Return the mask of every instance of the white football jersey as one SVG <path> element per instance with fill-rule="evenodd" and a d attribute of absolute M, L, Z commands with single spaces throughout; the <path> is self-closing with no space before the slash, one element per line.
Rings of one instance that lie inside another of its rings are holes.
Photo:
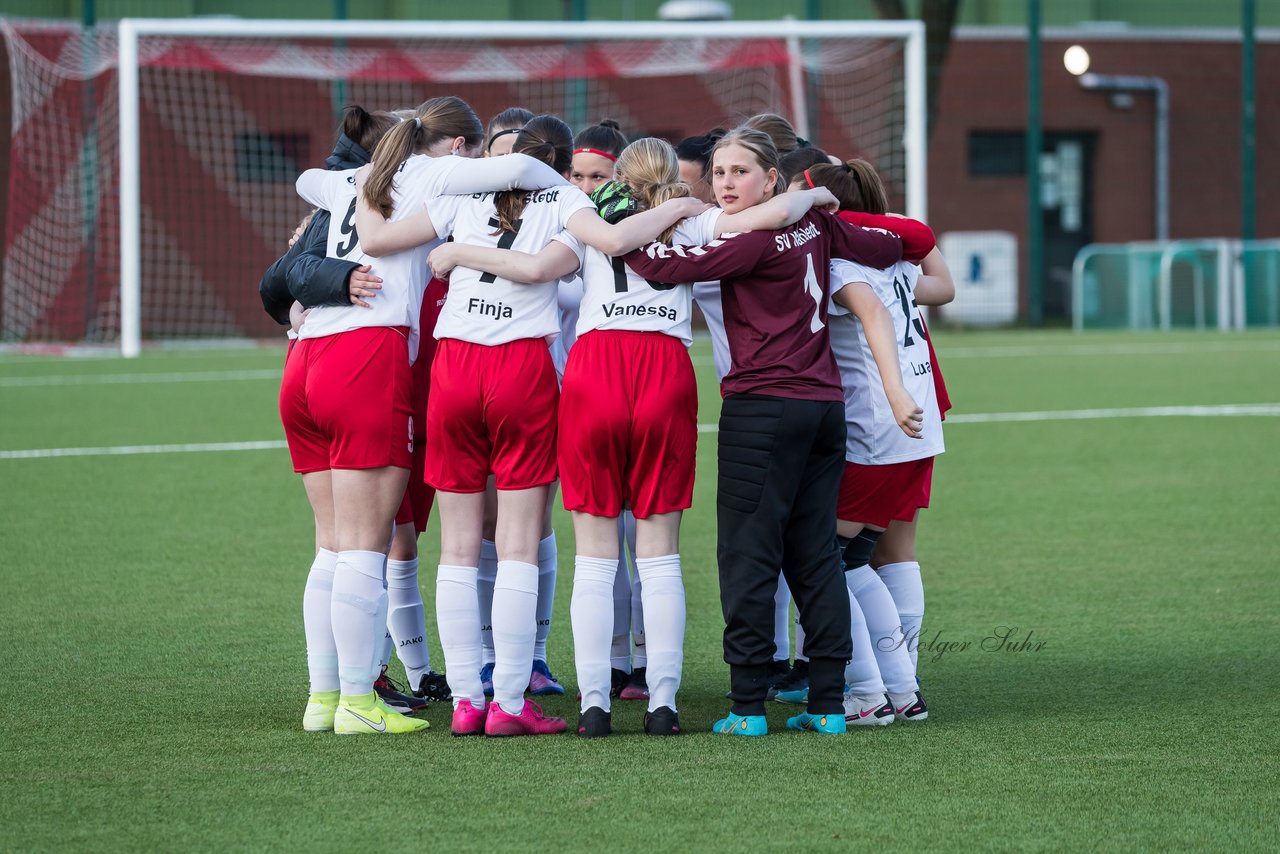
<path fill-rule="evenodd" d="M 490 346 L 527 338 L 544 338 L 550 343 L 559 334 L 558 285 L 555 281 L 538 284 L 523 284 L 461 266 L 451 272 L 449 294 L 436 327 L 436 338 L 453 338 Z M 564 229 L 569 218 L 583 208 L 595 208 L 589 198 L 574 186 L 564 186 L 530 192 L 516 232 L 499 232 L 493 193 L 443 197 L 430 203 L 428 212 L 439 236 L 452 235 L 457 241 L 477 246 L 508 249 L 536 254 Z"/>
<path fill-rule="evenodd" d="M 410 327 L 409 356 L 411 363 L 417 356 L 422 296 L 430 276 L 426 263 L 427 256 L 440 240 L 379 258 L 368 257 L 361 250 L 355 228 L 356 194 L 354 184 L 354 170 L 338 171 L 312 169 L 304 172 L 297 182 L 298 194 L 311 204 L 329 210 L 331 215 L 328 239 L 328 256 L 370 265 L 370 273 L 382 279 L 382 288 L 366 308 L 350 304 L 343 306 L 318 306 L 312 309 L 299 332 L 299 338 L 317 338 L 365 327 L 386 326 Z M 448 189 L 447 178 L 463 158 L 413 155 L 402 165 L 393 182 L 393 211 L 390 221 L 397 221 L 419 211 L 425 203 Z"/>
<path fill-rule="evenodd" d="M 944 452 L 941 416 L 938 409 L 929 352 L 918 309 L 912 295 L 919 276 L 919 268 L 903 261 L 883 271 L 843 260 L 831 260 L 831 291 L 833 295 L 849 282 L 864 282 L 870 285 L 888 311 L 893 321 L 903 382 L 908 393 L 923 410 L 922 438 L 910 439 L 896 423 L 860 320 L 832 299 L 829 309 L 829 328 L 831 344 L 841 375 L 844 393 L 847 427 L 846 460 L 866 465 L 882 465 L 932 457 Z"/>
<path fill-rule="evenodd" d="M 723 306 L 721 300 L 720 283 L 715 281 L 693 283 L 692 295 L 703 315 L 712 341 L 714 366 L 718 382 L 722 380 L 732 366 L 727 334 L 724 327 Z"/>
<path fill-rule="evenodd" d="M 594 330 L 656 331 L 681 339 L 687 346 L 691 345 L 692 284 L 651 282 L 638 275 L 618 259 L 588 246 L 582 268 L 584 292 L 577 328 L 578 336 Z M 669 242 L 674 245 L 701 246 L 715 239 L 714 225 L 722 211 L 712 209 L 696 217 L 687 218 L 678 224 Z"/>

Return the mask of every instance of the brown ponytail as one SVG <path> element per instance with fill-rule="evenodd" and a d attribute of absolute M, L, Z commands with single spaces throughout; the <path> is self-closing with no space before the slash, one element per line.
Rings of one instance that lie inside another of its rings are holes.
<path fill-rule="evenodd" d="M 393 113 L 382 111 L 369 112 L 359 105 L 350 105 L 344 108 L 344 115 L 341 131 L 347 138 L 368 152 L 372 152 L 385 134 L 400 122 L 400 118 Z"/>
<path fill-rule="evenodd" d="M 884 215 L 887 210 L 887 194 L 878 173 L 868 161 L 861 159 L 852 159 L 840 165 L 821 164 L 810 167 L 805 173 L 813 186 L 826 186 L 836 197 L 842 210 Z"/>
<path fill-rule="evenodd" d="M 525 154 L 545 163 L 561 174 L 567 173 L 572 165 L 572 152 L 573 138 L 571 130 L 561 119 L 552 115 L 539 115 L 528 121 L 517 136 L 512 151 Z M 498 231 L 516 232 L 518 222 L 526 204 L 528 192 L 524 190 L 511 190 L 498 193 L 494 200 L 499 222 Z"/>
<path fill-rule="evenodd" d="M 385 134 L 374 150 L 372 171 L 364 185 L 364 200 L 388 219 L 393 211 L 392 187 L 395 175 L 409 155 L 423 153 L 442 140 L 463 137 L 468 146 L 477 146 L 483 141 L 483 127 L 475 113 L 465 101 L 452 95 L 426 100 L 415 110 L 414 116 L 398 124 Z"/>

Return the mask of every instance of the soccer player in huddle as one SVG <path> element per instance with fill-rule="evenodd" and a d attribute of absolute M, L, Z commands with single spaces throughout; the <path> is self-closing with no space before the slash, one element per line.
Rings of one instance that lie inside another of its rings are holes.
<path fill-rule="evenodd" d="M 857 228 L 809 207 L 837 201 L 809 167 L 805 201 L 772 199 L 784 185 L 776 147 L 765 133 L 742 127 L 713 142 L 705 173 L 719 207 L 703 211 L 678 180 L 682 164 L 669 144 L 648 138 L 612 155 L 603 134 L 621 132 L 605 121 L 573 139 L 556 117 L 509 116 L 520 128 L 493 127 L 482 137 L 470 109 L 455 97 L 429 100 L 381 146 L 350 225 L 335 224 L 381 280 L 375 317 L 321 311 L 282 387 L 282 410 L 295 459 L 327 456 L 337 569 L 329 602 L 335 679 L 314 679 L 306 716 L 340 732 L 418 732 L 426 723 L 397 715 L 365 687 L 374 671 L 387 606 L 389 502 L 396 483 L 404 499 L 404 454 L 377 450 L 375 416 L 405 419 L 412 452 L 410 389 L 399 361 L 413 362 L 428 312 L 421 295 L 427 250 L 438 273 L 454 273 L 435 337 L 440 339 L 426 399 L 425 481 L 439 491 L 443 546 L 437 580 L 437 615 L 454 701 L 453 734 L 523 735 L 563 731 L 565 723 L 523 699 L 536 662 L 539 538 L 558 461 L 578 537 L 572 614 L 582 706 L 578 734 L 592 738 L 612 731 L 609 700 L 620 688 L 604 640 L 615 641 L 619 574 L 619 519 L 628 503 L 636 510 L 638 598 L 652 605 L 645 730 L 658 736 L 681 732 L 675 701 L 683 655 L 684 599 L 678 544 L 680 514 L 691 503 L 697 402 L 687 350 L 694 285 L 662 282 L 718 282 L 724 293 L 726 370 L 719 442 L 718 551 L 734 707 L 713 729 L 724 734 L 761 735 L 776 649 L 776 569 L 795 586 L 813 670 L 806 711 L 787 721 L 796 730 L 842 733 L 853 704 L 856 724 L 875 696 L 842 692 L 843 664 L 862 636 L 880 638 L 905 631 L 886 583 L 866 596 L 875 528 L 913 523 L 919 503 L 888 518 L 849 508 L 844 444 L 853 445 L 849 381 L 842 388 L 828 338 L 829 303 L 833 329 L 851 319 L 836 343 L 872 353 L 882 383 L 871 383 L 864 358 L 860 406 L 880 387 L 902 440 L 940 453 L 926 440 L 915 399 L 937 414 L 934 399 L 885 370 L 882 285 L 888 274 L 911 331 L 909 297 L 943 300 L 938 253 L 909 287 L 907 268 L 933 250 L 931 231 L 912 220 L 862 217 Z M 485 701 L 479 596 L 484 483 L 497 480 L 496 569 L 493 592 L 494 702 Z M 561 395 L 549 343 L 562 333 L 556 283 L 580 272 L 584 293 L 579 342 L 568 354 Z M 918 720 L 928 713 L 897 658 L 874 662 L 890 697 L 868 714 Z M 509 148 L 551 168 L 513 167 L 484 177 L 450 163 L 482 152 Z M 341 210 L 351 186 L 305 174 L 298 189 L 312 202 Z M 839 497 L 841 554 L 823 548 Z M 599 184 L 599 208 L 561 178 Z M 835 581 L 858 602 L 849 611 L 832 605 Z M 919 501 L 921 476 L 887 491 Z M 876 616 L 858 631 L 853 613 L 865 597 Z M 361 368 L 384 381 L 378 389 L 346 376 Z M 325 399 L 322 386 L 345 386 L 343 401 Z M 894 363 L 925 364 L 895 345 Z M 841 559 L 862 562 L 840 577 Z M 874 199 L 861 210 L 883 215 Z M 625 254 L 658 236 L 660 243 Z"/>
<path fill-rule="evenodd" d="M 791 729 L 832 733 L 845 731 L 843 670 L 852 653 L 849 601 L 835 544 L 835 513 L 844 453 L 843 389 L 827 335 L 828 268 L 830 257 L 842 257 L 878 268 L 923 257 L 934 247 L 933 235 L 925 225 L 904 219 L 894 226 L 899 236 L 855 228 L 832 216 L 815 210 L 787 229 L 731 235 L 693 250 L 656 244 L 626 257 L 626 263 L 640 275 L 658 281 L 719 280 L 733 365 L 722 383 L 723 402 L 719 430 L 717 512 L 721 599 L 726 619 L 724 650 L 731 673 L 733 708 L 713 728 L 720 733 L 755 737 L 767 734 L 764 706 L 768 691 L 768 668 L 774 652 L 773 619 L 778 567 L 783 570 L 805 626 L 810 664 L 808 710 L 788 720 Z M 721 207 L 731 212 L 755 205 L 778 193 L 778 151 L 765 133 L 740 127 L 718 141 L 712 155 L 712 184 Z"/>

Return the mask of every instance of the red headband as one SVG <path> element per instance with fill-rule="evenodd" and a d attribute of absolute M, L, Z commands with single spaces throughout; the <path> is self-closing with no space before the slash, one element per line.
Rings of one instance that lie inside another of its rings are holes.
<path fill-rule="evenodd" d="M 810 189 L 816 189 L 815 185 L 809 173 L 809 169 L 804 169 L 803 175 Z"/>
<path fill-rule="evenodd" d="M 612 162 L 616 162 L 618 158 L 613 155 L 601 150 L 593 148 L 578 148 L 573 151 L 573 154 L 582 153 L 591 153 L 605 158 Z"/>

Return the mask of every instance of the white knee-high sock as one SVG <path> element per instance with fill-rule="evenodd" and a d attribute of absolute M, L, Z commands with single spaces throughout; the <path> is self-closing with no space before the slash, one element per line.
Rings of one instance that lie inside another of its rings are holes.
<path fill-rule="evenodd" d="M 884 565 L 876 571 L 890 593 L 897 608 L 910 657 L 913 667 L 917 667 L 918 645 L 925 607 L 925 601 L 919 562 L 912 561 Z"/>
<path fill-rule="evenodd" d="M 514 715 L 520 715 L 525 707 L 523 695 L 529 684 L 536 631 L 536 616 L 538 585 L 538 569 L 536 565 L 515 561 L 499 561 L 493 601 L 493 632 L 495 655 L 495 664 L 493 674 L 494 698 L 502 710 Z"/>
<path fill-rule="evenodd" d="M 325 692 L 339 690 L 337 649 L 333 634 L 331 610 L 335 568 L 338 558 L 337 553 L 326 549 L 319 549 L 314 559 L 304 588 L 303 611 L 308 666 L 311 692 Z"/>
<path fill-rule="evenodd" d="M 845 681 L 848 688 L 854 694 L 865 697 L 879 697 L 885 693 L 885 688 L 871 643 L 864 614 L 855 597 L 850 592 L 849 597 L 852 631 L 853 653 L 851 661 L 845 667 Z"/>
<path fill-rule="evenodd" d="M 675 700 L 681 679 L 686 618 L 685 595 L 682 579 L 680 554 L 637 560 L 638 573 L 641 579 L 647 621 L 648 653 L 646 676 L 649 693 L 649 712 L 664 706 L 676 709 Z"/>
<path fill-rule="evenodd" d="M 377 662 L 385 629 L 387 595 L 383 583 L 386 556 L 378 552 L 354 550 L 340 552 L 336 563 L 331 608 L 331 617 L 338 658 L 340 687 L 343 695 L 353 697 L 370 693 L 377 674 Z"/>
<path fill-rule="evenodd" d="M 868 632 L 883 682 L 890 694 L 910 694 L 916 690 L 915 669 L 905 642 L 897 609 L 887 588 L 868 564 L 845 573 L 846 585 L 857 601 L 865 617 Z"/>
<path fill-rule="evenodd" d="M 632 552 L 628 553 L 625 525 L 621 516 L 619 522 L 619 556 L 612 581 L 613 587 L 613 622 L 610 658 L 612 667 L 629 673 L 632 669 L 631 660 L 631 623 L 632 609 L 631 604 L 630 565 Z"/>
<path fill-rule="evenodd" d="M 576 675 L 581 693 L 581 710 L 596 707 L 609 711 L 611 682 L 609 653 L 613 629 L 614 578 L 619 572 L 618 561 L 580 556 L 575 557 L 575 566 L 571 604 L 571 621 L 573 634 Z"/>
<path fill-rule="evenodd" d="M 388 628 L 394 641 L 398 656 L 404 666 L 410 689 L 417 690 L 421 677 L 430 670 L 429 650 L 425 638 L 426 632 L 424 606 L 418 579 L 418 560 L 387 560 L 388 607 Z"/>
<path fill-rule="evenodd" d="M 775 646 L 774 661 L 788 661 L 790 657 L 790 591 L 784 576 L 779 572 L 778 585 L 774 601 L 775 606 L 774 617 L 774 638 Z"/>
<path fill-rule="evenodd" d="M 538 543 L 538 586 L 536 616 L 537 623 L 533 657 L 546 662 L 546 644 L 552 622 L 555 590 L 558 571 L 558 551 L 555 534 L 554 531 Z"/>
<path fill-rule="evenodd" d="M 456 705 L 463 700 L 469 700 L 476 709 L 484 709 L 486 702 L 479 674 L 481 667 L 480 615 L 477 594 L 477 568 L 443 565 L 438 565 L 436 594 L 437 627 L 445 660 L 447 680 Z"/>
<path fill-rule="evenodd" d="M 488 540 L 482 540 L 478 569 L 477 590 L 481 628 L 482 664 L 491 664 L 494 660 L 494 653 L 492 629 L 492 611 L 493 595 L 498 563 L 496 543 Z"/>

